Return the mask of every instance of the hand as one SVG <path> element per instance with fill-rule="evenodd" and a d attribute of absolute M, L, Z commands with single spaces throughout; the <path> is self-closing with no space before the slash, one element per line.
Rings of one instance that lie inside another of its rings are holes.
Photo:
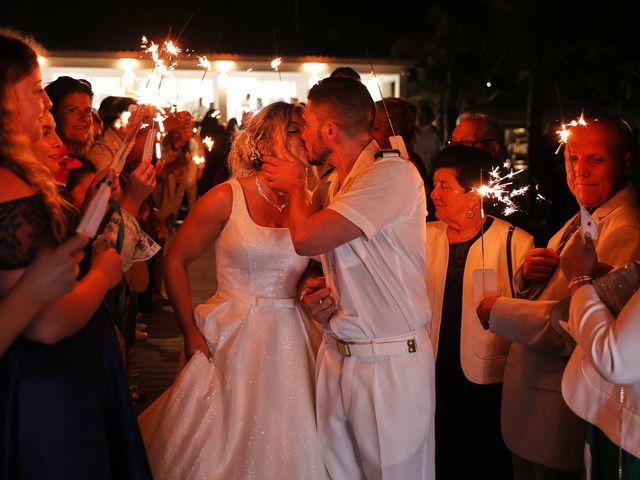
<path fill-rule="evenodd" d="M 489 330 L 489 326 L 490 314 L 493 307 L 496 301 L 500 297 L 496 296 L 489 296 L 482 299 L 476 309 L 476 312 L 480 322 L 484 330 Z"/>
<path fill-rule="evenodd" d="M 567 244 L 560 259 L 560 266 L 566 278 L 570 280 L 576 277 L 585 275 L 595 277 L 598 269 L 598 264 L 597 255 L 593 241 L 588 235 L 585 235 L 585 241 L 582 240 L 582 235 L 575 235 Z"/>
<path fill-rule="evenodd" d="M 547 281 L 554 273 L 559 263 L 559 255 L 554 251 L 547 248 L 534 248 L 526 256 L 523 263 L 522 272 L 525 281 L 531 283 Z"/>
<path fill-rule="evenodd" d="M 99 254 L 93 257 L 91 264 L 91 270 L 96 272 L 103 276 L 106 281 L 108 290 L 114 288 L 120 281 L 122 277 L 122 259 L 115 249 L 110 248 Z"/>
<path fill-rule="evenodd" d="M 185 334 L 184 339 L 185 355 L 187 360 L 190 360 L 193 355 L 198 351 L 202 352 L 204 354 L 209 358 L 212 358 L 212 353 L 210 350 L 206 340 L 200 331 L 195 328 L 187 334 Z"/>
<path fill-rule="evenodd" d="M 297 188 L 302 188 L 306 189 L 306 168 L 303 162 L 290 153 L 284 146 L 276 146 L 277 149 L 276 156 L 267 155 L 263 156 L 263 161 L 262 170 L 267 178 L 268 186 L 273 190 L 281 192 L 290 193 Z"/>
<path fill-rule="evenodd" d="M 55 249 L 42 251 L 35 260 L 30 264 L 21 280 L 28 288 L 32 299 L 47 303 L 57 299 L 75 288 L 79 271 L 79 264 L 84 257 L 83 247 L 88 243 L 88 236 L 77 234 Z"/>
<path fill-rule="evenodd" d="M 131 173 L 129 180 L 126 186 L 125 195 L 122 204 L 130 202 L 136 211 L 131 213 L 136 216 L 141 203 L 152 193 L 156 186 L 156 178 L 155 169 L 149 160 L 141 162 L 139 166 Z M 126 198 L 127 202 L 124 201 Z"/>
<path fill-rule="evenodd" d="M 303 310 L 308 317 L 322 324 L 327 323 L 337 309 L 336 301 L 331 296 L 331 290 L 325 287 L 325 277 L 308 277 L 299 285 L 301 305 Z"/>

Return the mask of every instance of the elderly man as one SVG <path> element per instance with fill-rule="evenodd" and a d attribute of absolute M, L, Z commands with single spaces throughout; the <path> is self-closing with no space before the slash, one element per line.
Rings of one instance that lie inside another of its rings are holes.
<path fill-rule="evenodd" d="M 504 135 L 500 127 L 495 119 L 487 114 L 479 113 L 465 112 L 458 117 L 457 124 L 451 135 L 450 144 L 459 144 L 479 148 L 488 152 L 495 160 L 497 164 L 501 164 L 505 156 L 504 145 Z"/>
<path fill-rule="evenodd" d="M 425 284 L 426 247 L 424 226 L 425 200 L 423 184 L 415 168 L 393 151 L 382 151 L 372 139 L 375 105 L 365 86 L 350 78 L 326 78 L 310 90 L 305 115 L 304 141 L 312 163 L 328 163 L 336 168 L 328 179 L 327 207 L 315 209 L 306 191 L 304 166 L 283 149 L 278 159 L 266 157 L 264 168 L 271 177 L 271 188 L 291 193 L 289 217 L 292 240 L 298 253 L 305 255 L 321 255 L 324 272 L 337 304 L 337 311 L 326 325 L 323 345 L 318 353 L 317 376 L 317 420 L 324 461 L 330 476 L 335 479 L 434 479 L 433 440 L 434 389 L 433 354 L 428 334 L 431 315 Z"/>
<path fill-rule="evenodd" d="M 549 242 L 548 248 L 533 249 L 514 278 L 520 299 L 489 297 L 483 300 L 478 309 L 479 319 L 493 332 L 513 340 L 505 372 L 502 411 L 502 430 L 505 442 L 512 452 L 516 479 L 554 479 L 579 478 L 583 467 L 582 456 L 585 438 L 584 423 L 569 410 L 561 396 L 561 378 L 574 344 L 555 320 L 567 318 L 565 302 L 558 303 L 569 296 L 568 281 L 558 267 L 559 257 L 565 244 L 578 230 L 580 219 L 579 213 L 564 226 Z M 640 212 L 634 189 L 625 182 L 632 156 L 632 139 L 628 126 L 618 119 L 609 117 L 587 119 L 587 126 L 572 127 L 565 149 L 565 162 L 568 186 L 579 203 L 591 212 L 599 230 L 596 246 L 598 258 L 608 264 L 618 267 L 640 256 Z"/>

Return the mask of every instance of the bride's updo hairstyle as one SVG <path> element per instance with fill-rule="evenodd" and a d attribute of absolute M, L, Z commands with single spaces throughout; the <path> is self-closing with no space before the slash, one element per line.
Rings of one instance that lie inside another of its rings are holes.
<path fill-rule="evenodd" d="M 37 192 L 45 203 L 50 216 L 50 227 L 55 239 L 62 242 L 67 234 L 65 211 L 70 206 L 60 195 L 50 172 L 44 163 L 35 158 L 32 152 L 32 143 L 27 134 L 23 132 L 18 119 L 19 106 L 15 93 L 15 85 L 39 66 L 36 50 L 42 50 L 32 39 L 18 32 L 6 29 L 0 29 L 0 166 L 9 169 Z"/>
<path fill-rule="evenodd" d="M 235 137 L 228 158 L 232 178 L 238 178 L 252 175 L 262 167 L 262 155 L 277 153 L 272 150 L 277 142 L 286 145 L 287 128 L 295 111 L 302 114 L 303 110 L 301 106 L 295 106 L 285 102 L 276 102 L 267 106 L 252 118 L 247 128 L 238 132 Z"/>

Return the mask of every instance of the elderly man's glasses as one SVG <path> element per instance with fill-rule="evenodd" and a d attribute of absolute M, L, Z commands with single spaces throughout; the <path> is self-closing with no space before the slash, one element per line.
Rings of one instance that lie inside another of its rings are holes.
<path fill-rule="evenodd" d="M 464 139 L 466 140 L 449 140 L 447 143 L 448 146 L 453 146 L 460 145 L 468 147 L 475 147 L 478 145 L 489 142 L 493 142 L 497 140 L 492 139 L 472 140 L 468 140 Z"/>

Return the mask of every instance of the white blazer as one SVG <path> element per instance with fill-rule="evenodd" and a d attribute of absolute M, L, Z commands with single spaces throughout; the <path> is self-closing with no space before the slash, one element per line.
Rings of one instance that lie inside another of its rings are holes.
<path fill-rule="evenodd" d="M 483 268 L 480 238 L 470 248 L 466 261 L 463 282 L 460 354 L 462 369 L 467 379 L 478 384 L 490 384 L 502 382 L 504 370 L 510 346 L 510 340 L 483 329 L 476 314 L 476 306 L 473 302 L 473 288 L 472 271 Z M 427 293 L 432 305 L 431 337 L 436 357 L 442 316 L 443 300 L 449 254 L 449 246 L 444 222 L 439 221 L 426 223 L 428 252 L 427 265 Z M 484 234 L 484 268 L 495 268 L 498 276 L 498 295 L 512 297 L 507 262 L 507 237 L 510 224 L 493 216 L 493 223 Z M 526 255 L 534 246 L 533 236 L 518 228 L 514 229 L 511 241 L 511 253 L 512 271 L 516 272 Z"/>
<path fill-rule="evenodd" d="M 599 298 L 592 285 L 584 285 L 575 292 L 571 300 L 569 323 L 569 330 L 577 345 L 565 370 L 562 381 L 562 394 L 569 407 L 580 417 L 601 429 L 610 440 L 634 456 L 640 459 L 640 291 L 637 291 L 615 319 Z M 620 390 L 622 386 L 624 394 L 622 404 L 620 402 Z M 622 440 L 620 436 L 620 427 L 622 427 Z"/>

